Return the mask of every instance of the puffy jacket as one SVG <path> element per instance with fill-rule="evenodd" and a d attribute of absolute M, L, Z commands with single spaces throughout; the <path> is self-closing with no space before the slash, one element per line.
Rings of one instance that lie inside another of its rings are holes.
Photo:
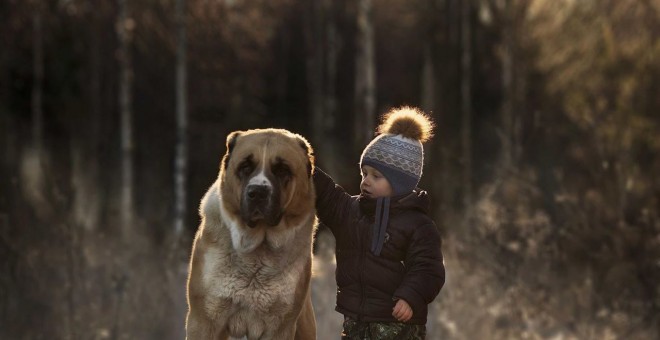
<path fill-rule="evenodd" d="M 373 227 L 375 220 L 376 200 L 363 196 L 352 196 L 348 194 L 321 170 L 317 168 L 314 175 L 317 197 L 316 207 L 319 220 L 332 231 L 336 240 L 336 257 L 337 261 L 336 280 L 338 285 L 336 310 L 345 315 L 358 320 L 380 322 L 397 322 L 391 314 L 397 299 L 403 299 L 409 303 L 413 311 L 413 317 L 407 322 L 414 324 L 425 324 L 427 317 L 427 306 L 437 296 L 445 281 L 445 272 L 441 250 L 441 239 L 438 229 L 428 215 L 429 199 L 426 191 L 415 191 L 410 194 L 391 198 L 384 242 L 377 257 L 372 250 L 372 236 L 375 232 Z"/>

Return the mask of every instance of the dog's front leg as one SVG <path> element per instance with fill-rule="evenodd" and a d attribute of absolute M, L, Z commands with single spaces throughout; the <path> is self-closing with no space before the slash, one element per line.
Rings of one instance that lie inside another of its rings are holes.
<path fill-rule="evenodd" d="M 305 301 L 303 307 L 299 316 L 296 323 L 295 340 L 311 340 L 316 339 L 316 326 L 315 317 L 312 304 L 310 293 L 308 291 L 308 295 Z"/>
<path fill-rule="evenodd" d="M 277 340 L 290 340 L 294 339 L 296 328 L 295 323 L 291 323 L 293 324 L 284 325 L 278 330 L 273 335 L 272 337 L 267 337 L 268 339 Z"/>
<path fill-rule="evenodd" d="M 186 340 L 205 340 L 209 339 L 216 340 L 226 340 L 228 337 L 225 327 L 218 327 L 218 325 L 209 318 L 201 313 L 196 313 L 192 311 L 188 313 L 186 320 Z"/>

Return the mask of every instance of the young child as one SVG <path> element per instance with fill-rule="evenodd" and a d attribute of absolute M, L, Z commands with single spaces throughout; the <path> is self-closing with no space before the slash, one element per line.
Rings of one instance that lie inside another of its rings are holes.
<path fill-rule="evenodd" d="M 344 315 L 342 339 L 424 339 L 426 334 L 427 307 L 438 294 L 444 283 L 445 276 L 439 231 L 428 214 L 429 200 L 427 193 L 416 188 L 422 174 L 423 158 L 422 143 L 431 137 L 433 124 L 422 112 L 414 108 L 405 107 L 388 112 L 378 130 L 380 134 L 369 143 L 363 152 L 360 161 L 362 178 L 359 196 L 350 196 L 318 167 L 313 176 L 317 192 L 317 214 L 322 223 L 330 228 L 336 238 L 336 280 L 338 285 L 336 310 Z"/>

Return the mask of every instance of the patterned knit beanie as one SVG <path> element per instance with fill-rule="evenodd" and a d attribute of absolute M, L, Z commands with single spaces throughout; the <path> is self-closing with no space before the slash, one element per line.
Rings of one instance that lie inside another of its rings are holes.
<path fill-rule="evenodd" d="M 411 107 L 400 107 L 392 110 L 383 116 L 381 125 L 376 129 L 380 134 L 369 143 L 363 152 L 360 161 L 360 166 L 369 165 L 375 168 L 384 175 L 389 182 L 393 190 L 393 196 L 410 193 L 415 189 L 419 182 L 422 174 L 423 160 L 423 150 L 422 143 L 432 138 L 433 122 L 421 110 Z"/>

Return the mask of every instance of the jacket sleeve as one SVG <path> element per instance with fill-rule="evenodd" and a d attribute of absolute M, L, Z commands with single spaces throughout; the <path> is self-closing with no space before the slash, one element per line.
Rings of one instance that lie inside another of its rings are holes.
<path fill-rule="evenodd" d="M 338 230 L 347 224 L 349 218 L 351 205 L 353 198 L 340 186 L 335 183 L 330 176 L 316 166 L 313 177 L 316 191 L 316 202 L 317 216 L 322 223 L 331 229 L 331 230 L 336 237 Z"/>
<path fill-rule="evenodd" d="M 411 243 L 408 249 L 404 263 L 407 271 L 401 284 L 395 292 L 393 297 L 396 299 L 402 299 L 409 303 L 412 307 L 426 305 L 432 302 L 439 293 L 445 281 L 445 271 L 441 249 L 441 240 L 439 231 L 434 224 L 426 224 L 416 229 L 412 237 Z"/>

